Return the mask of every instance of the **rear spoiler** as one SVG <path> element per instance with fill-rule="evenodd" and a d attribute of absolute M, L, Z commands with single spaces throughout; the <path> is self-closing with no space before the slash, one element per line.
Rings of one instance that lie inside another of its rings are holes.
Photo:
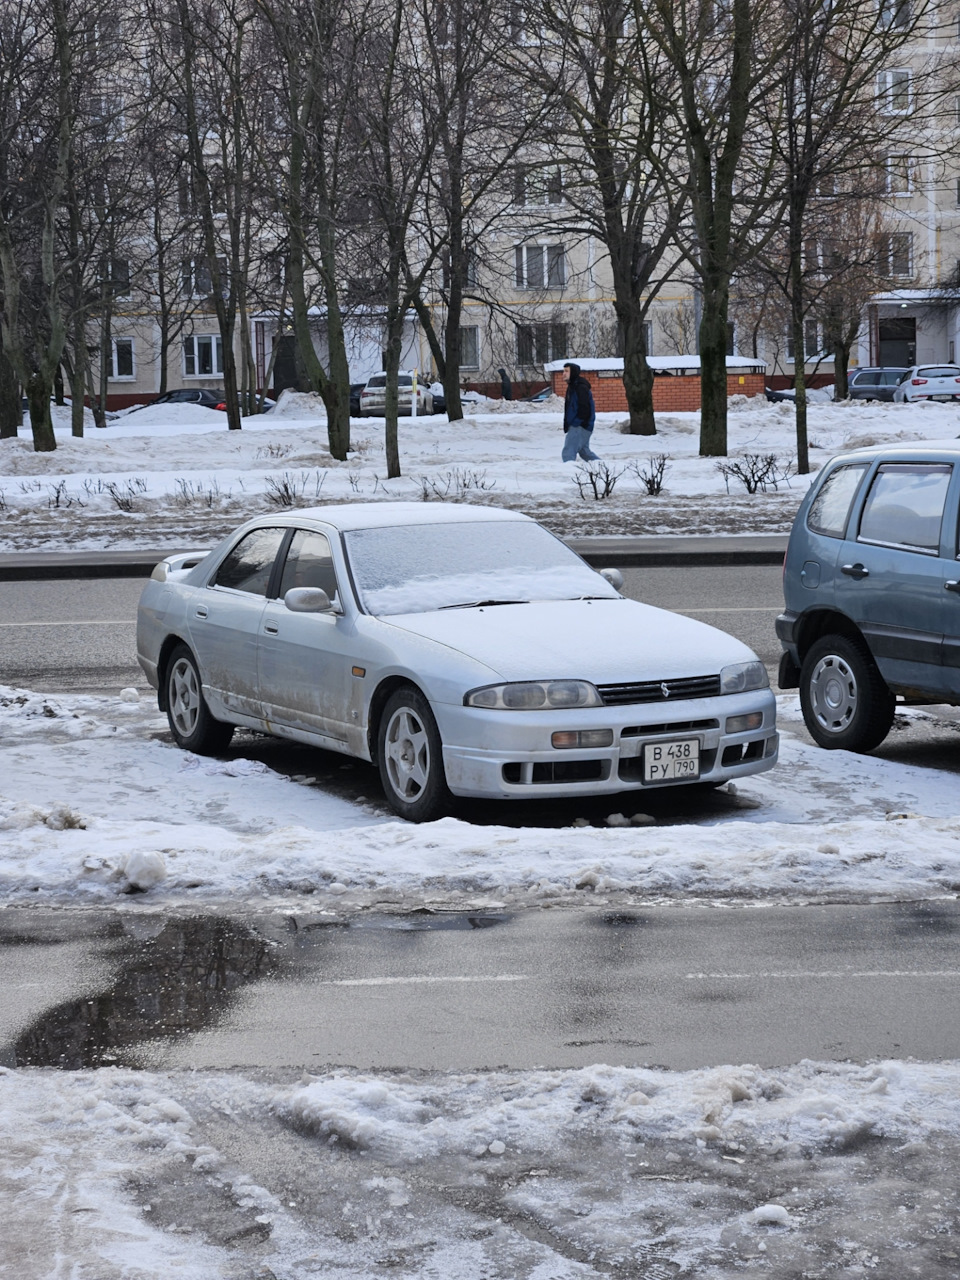
<path fill-rule="evenodd" d="M 209 549 L 190 552 L 180 553 L 166 557 L 159 563 L 155 567 L 150 575 L 152 580 L 163 582 L 183 574 L 194 568 L 209 555 Z"/>

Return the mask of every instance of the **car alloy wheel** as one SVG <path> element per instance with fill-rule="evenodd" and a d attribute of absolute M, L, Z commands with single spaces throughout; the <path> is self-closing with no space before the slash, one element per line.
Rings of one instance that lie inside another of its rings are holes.
<path fill-rule="evenodd" d="M 201 697 L 199 678 L 195 667 L 188 657 L 182 656 L 171 666 L 168 693 L 171 719 L 177 732 L 184 738 L 190 738 L 195 732 L 200 713 Z"/>
<path fill-rule="evenodd" d="M 216 754 L 226 749 L 233 735 L 234 726 L 217 720 L 211 715 L 202 691 L 202 682 L 195 658 L 186 645 L 178 645 L 170 656 L 166 673 L 166 708 L 169 726 L 177 745 L 184 749 L 201 754 Z"/>
<path fill-rule="evenodd" d="M 443 815 L 449 807 L 450 797 L 445 781 L 442 758 L 442 744 L 435 720 L 424 696 L 412 686 L 403 686 L 392 694 L 383 710 L 378 738 L 378 764 L 386 798 L 391 807 L 402 817 L 414 822 L 429 821 Z"/>
<path fill-rule="evenodd" d="M 861 752 L 873 749 L 887 736 L 893 720 L 895 701 L 865 645 L 847 637 L 833 635 L 823 637 L 812 646 L 804 658 L 800 680 L 801 704 L 806 725 L 811 735 L 820 746 Z"/>

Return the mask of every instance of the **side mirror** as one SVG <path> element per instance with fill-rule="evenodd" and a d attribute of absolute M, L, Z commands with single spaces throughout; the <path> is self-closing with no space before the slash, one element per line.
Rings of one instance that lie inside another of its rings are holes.
<path fill-rule="evenodd" d="M 332 604 L 326 592 L 319 588 L 307 587 L 289 589 L 284 595 L 284 603 L 286 608 L 293 612 L 312 613 L 331 612 L 333 608 Z"/>
<path fill-rule="evenodd" d="M 599 570 L 600 575 L 615 589 L 619 591 L 623 585 L 623 577 L 621 572 L 615 568 L 604 568 Z"/>

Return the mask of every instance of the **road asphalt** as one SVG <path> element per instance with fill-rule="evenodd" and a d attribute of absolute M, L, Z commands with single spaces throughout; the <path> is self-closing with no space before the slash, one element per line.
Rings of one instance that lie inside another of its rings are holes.
<path fill-rule="evenodd" d="M 786 548 L 788 535 L 746 535 L 723 536 L 594 536 L 568 539 L 569 545 L 590 563 L 599 567 L 644 567 L 746 565 L 781 565 Z M 0 553 L 0 581 L 31 581 L 92 578 L 141 578 L 147 576 L 162 558 L 175 553 L 175 549 L 161 550 L 104 550 L 71 552 Z M 179 550 L 192 551 L 198 548 L 187 547 Z"/>

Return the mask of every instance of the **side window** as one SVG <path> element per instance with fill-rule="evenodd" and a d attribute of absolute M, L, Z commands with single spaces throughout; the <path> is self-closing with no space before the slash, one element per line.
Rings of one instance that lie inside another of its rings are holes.
<path fill-rule="evenodd" d="M 859 540 L 936 553 L 939 549 L 943 512 L 952 469 L 946 464 L 898 464 L 883 464 L 878 470 L 866 502 L 861 520 Z"/>
<path fill-rule="evenodd" d="M 824 482 L 810 507 L 807 518 L 808 527 L 815 532 L 838 538 L 843 537 L 851 504 L 861 479 L 867 468 L 867 463 L 837 468 Z"/>
<path fill-rule="evenodd" d="M 251 531 L 237 544 L 221 563 L 209 585 L 227 587 L 265 597 L 273 566 L 282 541 L 287 531 L 281 528 L 262 528 Z"/>
<path fill-rule="evenodd" d="M 338 595 L 336 576 L 328 540 L 325 535 L 307 530 L 297 530 L 291 542 L 286 558 L 281 579 L 280 594 L 282 599 L 288 589 L 303 587 L 318 587 L 326 592 L 332 602 Z"/>

